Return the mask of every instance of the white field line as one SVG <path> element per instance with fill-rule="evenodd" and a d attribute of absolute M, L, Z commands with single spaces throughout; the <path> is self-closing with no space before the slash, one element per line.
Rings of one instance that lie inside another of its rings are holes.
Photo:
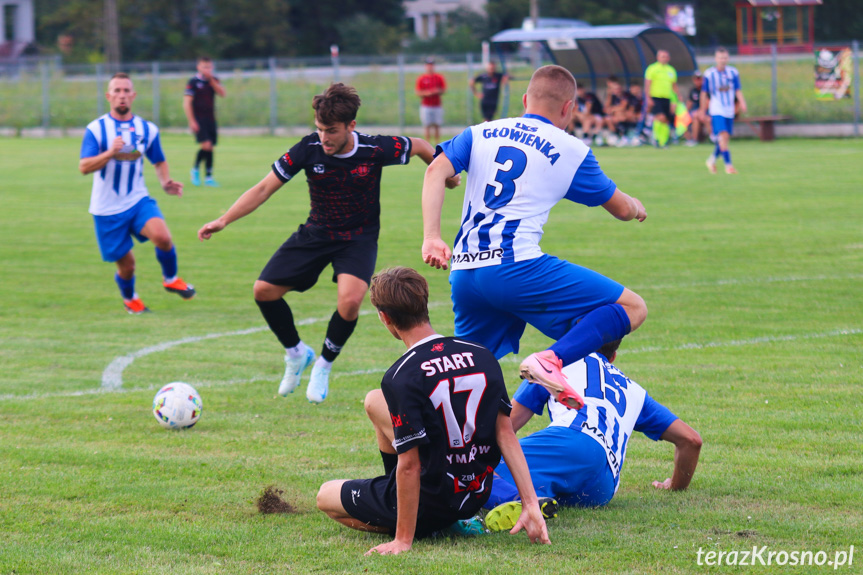
<path fill-rule="evenodd" d="M 863 329 L 853 328 L 849 329 L 839 329 L 823 332 L 795 335 L 758 337 L 747 339 L 698 343 L 687 343 L 675 346 L 652 346 L 625 350 L 625 354 L 694 350 L 711 348 L 730 347 L 775 343 L 863 334 Z M 87 396 L 108 393 L 124 393 L 157 390 L 162 384 L 138 388 L 102 387 L 84 390 L 61 392 L 37 393 L 22 395 L 10 394 L 0 395 L 0 401 L 7 401 Z M 219 382 L 201 382 L 189 381 L 193 386 L 202 388 L 227 386 L 250 383 L 258 381 L 270 381 L 271 377 L 257 376 L 252 378 L 227 380 Z M 268 328 L 262 327 L 223 334 L 215 334 L 171 342 L 177 345 L 190 341 L 199 341 L 218 337 L 263 331 Z M 338 379 L 362 375 L 384 374 L 387 369 L 369 369 L 346 372 L 334 371 L 331 377 Z M 500 360 L 501 363 L 515 363 L 521 361 L 520 356 L 510 355 Z M 302 325 L 324 320 L 306 320 Z"/>
<path fill-rule="evenodd" d="M 103 372 L 101 382 L 101 390 L 116 390 L 123 386 L 122 376 L 125 369 L 137 359 L 155 353 L 165 351 L 174 347 L 184 344 L 225 337 L 246 335 L 268 330 L 266 326 L 228 332 L 208 334 L 201 336 L 194 336 L 166 342 L 140 349 L 132 353 L 117 357 L 109 364 Z M 301 326 L 330 321 L 330 317 L 322 318 L 309 318 L 296 322 L 296 325 Z M 361 310 L 359 316 L 370 315 L 377 312 L 370 310 Z M 436 302 L 429 305 L 430 309 L 442 304 Z"/>
<path fill-rule="evenodd" d="M 261 326 L 242 330 L 194 336 L 150 346 L 113 359 L 103 372 L 100 387 L 96 389 L 54 393 L 18 395 L 12 394 L 0 395 L 0 400 L 33 399 L 55 397 L 71 397 L 91 395 L 108 392 L 122 391 L 124 370 L 137 359 L 184 344 L 225 337 L 246 335 L 266 331 L 269 327 Z M 798 335 L 758 337 L 752 339 L 683 344 L 679 346 L 665 347 L 657 347 L 651 346 L 626 350 L 626 353 L 643 353 L 752 345 L 767 343 L 861 334 L 863 330 L 857 329 L 840 329 L 826 332 Z M 823 275 L 757 278 L 749 279 L 726 279 L 709 282 L 698 282 L 643 286 L 637 289 L 680 289 L 692 287 L 741 285 L 817 281 L 854 280 L 863 279 L 863 273 L 835 276 L 827 276 Z M 364 370 L 352 372 L 333 373 L 333 377 L 344 377 L 385 372 L 385 370 Z M 309 318 L 296 322 L 300 326 L 329 321 L 329 317 L 323 318 Z M 504 363 L 520 361 L 519 357 L 510 355 L 500 361 Z M 431 302 L 429 308 L 449 304 L 449 302 Z M 140 391 L 157 388 L 151 387 L 130 389 L 125 391 Z M 247 379 L 227 382 L 228 384 L 255 381 Z M 371 315 L 373 310 L 362 310 L 359 315 Z"/>
<path fill-rule="evenodd" d="M 116 358 L 107 366 L 102 375 L 101 384 L 102 389 L 119 389 L 123 384 L 122 376 L 126 368 L 139 358 L 158 352 L 164 351 L 183 344 L 224 337 L 243 335 L 265 331 L 268 327 L 258 327 L 244 330 L 195 336 L 167 342 L 144 348 L 134 352 Z M 813 281 L 826 281 L 863 279 L 863 274 L 851 274 L 843 276 L 827 276 L 823 275 L 732 279 L 724 279 L 711 282 L 697 282 L 648 286 L 642 289 L 678 289 L 692 287 L 742 285 L 773 283 Z M 300 326 L 329 321 L 329 318 L 307 318 L 296 323 Z M 629 349 L 629 353 L 641 353 L 649 351 L 660 351 L 659 349 L 645 348 L 641 351 Z M 430 308 L 446 305 L 443 302 L 433 302 L 429 304 Z M 375 312 L 371 310 L 362 310 L 359 315 L 369 315 Z M 689 344 L 695 346 L 711 347 L 711 344 Z M 682 349 L 698 349 L 698 347 L 688 347 Z"/>

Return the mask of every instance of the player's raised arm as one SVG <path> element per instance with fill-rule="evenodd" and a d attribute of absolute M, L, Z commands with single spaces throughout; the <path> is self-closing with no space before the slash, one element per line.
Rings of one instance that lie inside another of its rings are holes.
<path fill-rule="evenodd" d="M 429 166 L 426 171 L 423 184 L 422 203 L 424 238 L 422 249 L 423 261 L 432 267 L 439 269 L 447 269 L 452 252 L 449 246 L 442 240 L 440 226 L 447 178 L 455 176 L 455 169 L 445 153 L 441 153 Z"/>
<path fill-rule="evenodd" d="M 524 528 L 531 542 L 550 544 L 546 524 L 541 511 L 524 454 L 513 430 L 512 423 L 509 416 L 499 412 L 496 424 L 496 437 L 504 460 L 516 484 L 522 504 L 522 513 L 510 533 L 515 534 Z"/>
<path fill-rule="evenodd" d="M 655 481 L 651 484 L 658 489 L 684 490 L 689 486 L 696 469 L 702 444 L 702 440 L 699 434 L 682 420 L 676 419 L 661 436 L 660 440 L 669 441 L 675 445 L 673 476 L 662 482 Z"/>
<path fill-rule="evenodd" d="M 617 188 L 611 198 L 601 206 L 616 218 L 623 221 L 629 221 L 635 219 L 642 223 L 646 218 L 647 214 L 645 208 L 637 198 L 630 196 Z"/>
<path fill-rule="evenodd" d="M 409 138 L 411 145 L 410 157 L 417 156 L 424 161 L 427 165 L 431 164 L 434 158 L 434 148 L 425 139 L 414 137 Z"/>
<path fill-rule="evenodd" d="M 201 241 L 209 239 L 213 233 L 217 233 L 233 222 L 251 213 L 261 205 L 284 184 L 272 171 L 257 184 L 248 190 L 239 197 L 227 212 L 217 219 L 204 225 L 198 232 L 198 237 Z"/>
<path fill-rule="evenodd" d="M 102 169 L 120 150 L 125 145 L 121 136 L 117 136 L 112 140 L 111 145 L 106 151 L 97 155 L 81 158 L 79 162 L 79 171 L 84 175 L 86 175 Z"/>
<path fill-rule="evenodd" d="M 411 142 L 411 148 L 410 157 L 418 156 L 428 165 L 430 165 L 434 159 L 434 148 L 425 140 L 421 138 L 409 138 Z M 452 189 L 458 186 L 461 182 L 461 177 L 459 173 L 453 176 L 446 178 L 445 184 L 447 188 Z"/>
<path fill-rule="evenodd" d="M 209 77 L 209 83 L 212 88 L 217 95 L 221 97 L 226 97 L 226 92 L 223 86 L 219 80 L 214 76 Z"/>

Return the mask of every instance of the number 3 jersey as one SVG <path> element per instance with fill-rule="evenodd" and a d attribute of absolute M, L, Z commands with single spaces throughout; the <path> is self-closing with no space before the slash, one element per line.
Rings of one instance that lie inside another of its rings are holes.
<path fill-rule="evenodd" d="M 572 410 L 554 400 L 545 389 L 538 385 L 524 382 L 514 396 L 514 400 L 537 414 L 541 414 L 547 404 L 551 422 L 549 426 L 568 427 L 590 436 L 604 448 L 609 465 L 614 475 L 616 491 L 624 461 L 628 441 L 634 430 L 642 433 L 656 442 L 677 417 L 663 405 L 652 399 L 642 387 L 628 378 L 600 354 L 594 353 L 581 360 L 564 367 L 563 371 L 573 389 L 584 396 L 585 406 L 578 410 Z"/>
<path fill-rule="evenodd" d="M 491 353 L 480 345 L 435 334 L 415 344 L 385 374 L 381 387 L 387 402 L 394 429 L 394 446 L 399 454 L 418 447 L 421 464 L 421 500 L 462 512 L 469 518 L 489 498 L 493 477 L 493 471 L 500 461 L 501 453 L 496 438 L 496 426 L 499 411 L 509 416 L 511 407 L 500 366 Z"/>
<path fill-rule="evenodd" d="M 588 206 L 597 206 L 609 201 L 617 186 L 603 173 L 590 149 L 580 140 L 553 125 L 544 117 L 528 114 L 519 118 L 507 118 L 471 127 L 439 147 L 454 166 L 456 173 L 468 171 L 460 230 L 455 238 L 451 265 L 453 270 L 474 268 L 533 259 L 542 255 L 539 243 L 551 208 L 563 198 Z"/>

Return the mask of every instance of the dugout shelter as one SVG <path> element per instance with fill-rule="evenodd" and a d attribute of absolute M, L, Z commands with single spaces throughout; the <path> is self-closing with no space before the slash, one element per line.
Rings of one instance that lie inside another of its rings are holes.
<path fill-rule="evenodd" d="M 594 92 L 604 85 L 604 79 L 614 75 L 626 83 L 643 81 L 644 72 L 648 65 L 656 61 L 656 52 L 661 49 L 669 52 L 671 65 L 676 69 L 681 80 L 690 78 L 697 68 L 694 50 L 684 37 L 665 27 L 647 24 L 596 26 L 561 28 L 541 28 L 532 30 L 508 29 L 495 34 L 491 40 L 499 55 L 505 69 L 505 46 L 513 43 L 538 42 L 551 62 L 569 69 L 579 84 L 583 84 Z"/>

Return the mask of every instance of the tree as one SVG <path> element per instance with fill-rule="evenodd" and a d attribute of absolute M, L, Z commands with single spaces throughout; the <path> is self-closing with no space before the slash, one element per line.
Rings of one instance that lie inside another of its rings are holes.
<path fill-rule="evenodd" d="M 403 35 L 400 28 L 391 26 L 382 21 L 361 12 L 351 19 L 343 20 L 337 24 L 336 29 L 339 36 L 339 45 L 343 54 L 373 54 L 378 55 L 395 53 L 399 51 Z"/>

